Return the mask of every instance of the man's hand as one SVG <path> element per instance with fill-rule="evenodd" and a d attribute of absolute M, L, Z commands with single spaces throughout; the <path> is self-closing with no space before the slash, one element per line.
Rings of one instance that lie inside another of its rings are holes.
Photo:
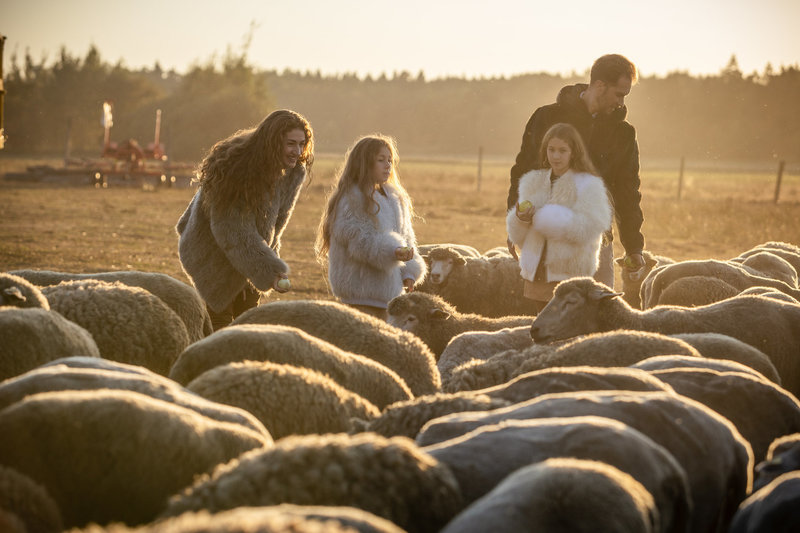
<path fill-rule="evenodd" d="M 284 293 L 288 292 L 291 288 L 291 284 L 287 274 L 281 274 L 273 281 L 273 288 L 276 292 L 280 293 Z"/>
<path fill-rule="evenodd" d="M 407 279 L 403 279 L 403 283 L 405 291 L 409 293 L 413 292 L 414 288 L 414 280 L 410 278 L 405 278 Z"/>
<path fill-rule="evenodd" d="M 507 246 L 508 250 L 514 259 L 517 260 L 519 259 L 517 253 L 514 243 L 509 239 L 511 238 L 507 238 Z"/>
<path fill-rule="evenodd" d="M 624 257 L 623 262 L 624 267 L 628 270 L 634 271 L 639 270 L 645 266 L 645 261 L 642 254 L 635 253 L 637 254 L 629 254 Z"/>

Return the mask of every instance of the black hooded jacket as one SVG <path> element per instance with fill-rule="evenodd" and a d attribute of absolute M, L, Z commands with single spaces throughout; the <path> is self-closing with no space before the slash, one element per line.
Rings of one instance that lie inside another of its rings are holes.
<path fill-rule="evenodd" d="M 509 209 L 517 203 L 519 177 L 530 170 L 542 168 L 543 164 L 539 156 L 541 142 L 547 130 L 556 123 L 569 123 L 577 129 L 586 145 L 591 159 L 604 181 L 612 197 L 621 242 L 627 254 L 641 253 L 644 247 L 644 240 L 641 230 L 643 216 L 640 205 L 639 151 L 635 128 L 626 121 L 627 110 L 624 106 L 607 115 L 599 113 L 592 117 L 579 95 L 589 87 L 585 83 L 562 87 L 555 103 L 538 108 L 530 118 L 525 128 L 520 151 L 510 172 L 510 185 L 507 202 Z"/>

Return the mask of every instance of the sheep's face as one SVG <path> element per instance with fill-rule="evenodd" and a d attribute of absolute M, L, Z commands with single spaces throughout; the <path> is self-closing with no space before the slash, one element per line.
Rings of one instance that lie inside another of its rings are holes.
<path fill-rule="evenodd" d="M 557 286 L 554 296 L 533 321 L 530 332 L 532 339 L 537 343 L 548 343 L 600 331 L 598 316 L 598 303 L 607 298 L 621 295 L 612 291 L 607 287 L 588 278 L 577 278 L 563 282 Z"/>
<path fill-rule="evenodd" d="M 390 314 L 387 319 L 387 323 L 404 331 L 414 333 L 419 325 L 419 320 L 417 316 L 412 313 L 407 312 L 395 315 Z"/>
<path fill-rule="evenodd" d="M 454 260 L 450 257 L 445 259 L 431 260 L 431 264 L 429 276 L 431 283 L 439 285 L 444 283 L 454 267 Z"/>

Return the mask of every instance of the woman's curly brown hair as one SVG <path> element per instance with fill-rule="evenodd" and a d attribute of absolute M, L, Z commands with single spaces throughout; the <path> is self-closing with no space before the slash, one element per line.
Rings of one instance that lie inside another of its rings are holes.
<path fill-rule="evenodd" d="M 313 163 L 313 132 L 309 123 L 302 115 L 290 110 L 276 110 L 270 114 L 256 127 L 239 131 L 227 138 L 216 143 L 210 150 L 200 165 L 197 180 L 202 188 L 205 208 L 238 205 L 249 210 L 258 210 L 265 194 L 274 190 L 275 183 L 286 175 L 282 161 L 284 137 L 290 130 L 301 129 L 305 134 L 305 145 L 297 163 L 309 172 Z"/>

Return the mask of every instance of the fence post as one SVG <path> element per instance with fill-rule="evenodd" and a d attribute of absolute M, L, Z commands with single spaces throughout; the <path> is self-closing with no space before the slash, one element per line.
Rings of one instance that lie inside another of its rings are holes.
<path fill-rule="evenodd" d="M 71 133 L 73 121 L 72 120 L 72 116 L 67 116 L 66 132 L 64 154 L 64 166 L 67 167 L 71 154 Z"/>
<path fill-rule="evenodd" d="M 479 193 L 481 189 L 482 173 L 483 148 L 484 147 L 479 146 L 478 160 L 477 181 L 477 190 Z"/>
<path fill-rule="evenodd" d="M 684 179 L 685 157 L 686 156 L 682 156 L 681 158 L 679 175 L 678 184 L 677 195 L 677 199 L 680 200 L 682 196 L 682 192 Z"/>
<path fill-rule="evenodd" d="M 786 161 L 782 160 L 779 162 L 779 166 L 778 170 L 775 190 L 774 197 L 774 203 L 776 204 L 778 203 L 782 177 Z"/>

